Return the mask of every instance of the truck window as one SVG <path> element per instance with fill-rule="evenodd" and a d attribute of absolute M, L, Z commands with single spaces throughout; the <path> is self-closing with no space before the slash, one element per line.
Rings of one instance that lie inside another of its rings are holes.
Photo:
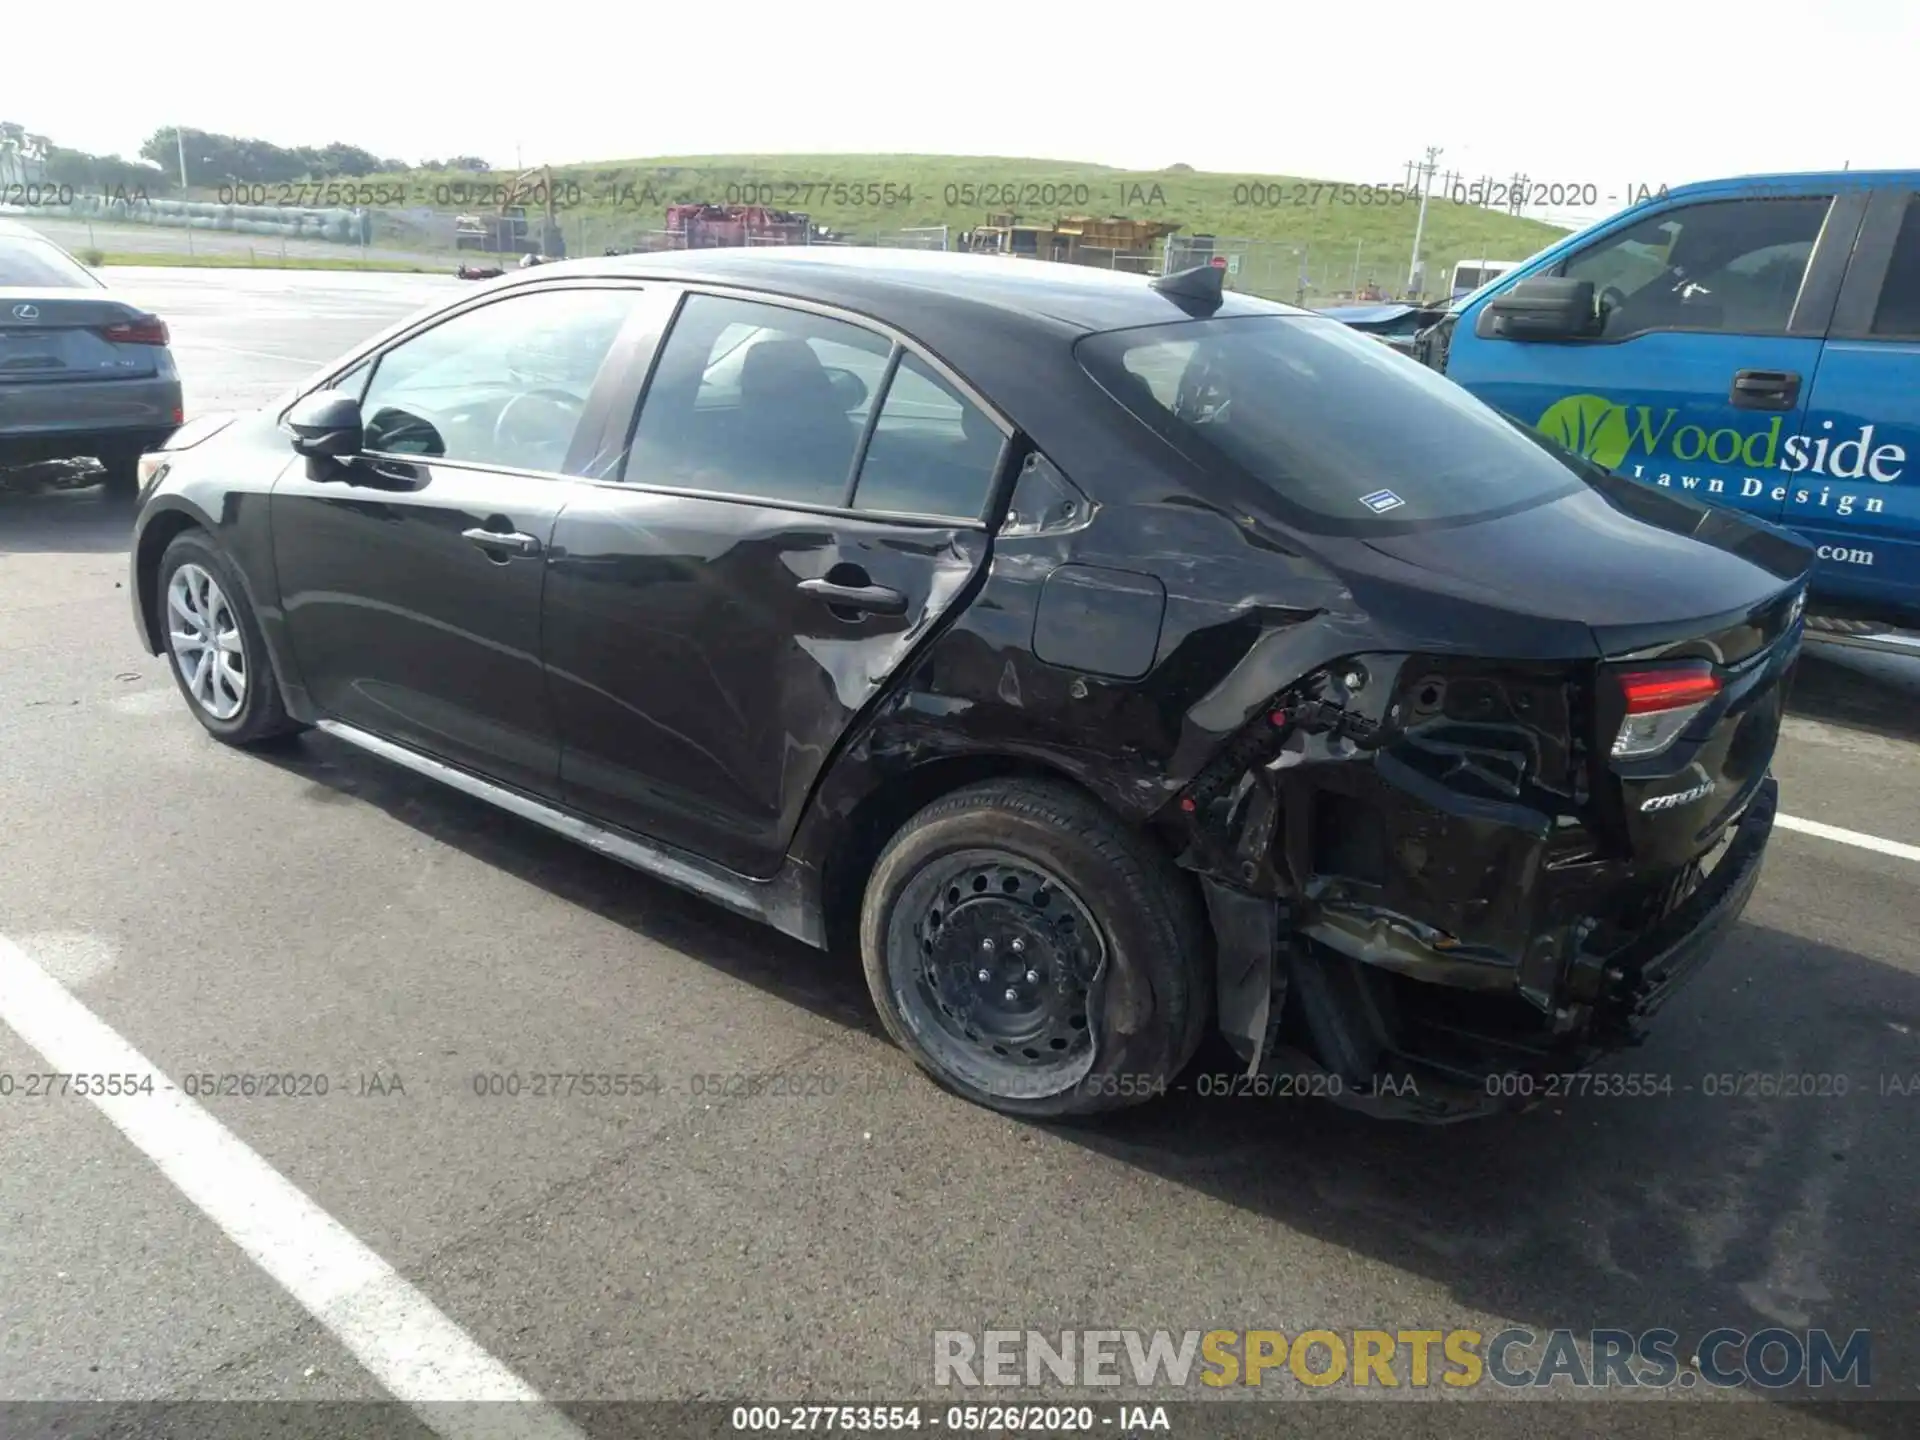
<path fill-rule="evenodd" d="M 1563 277 L 1593 281 L 1604 318 L 1603 338 L 1617 339 L 1658 329 L 1750 334 L 1785 334 L 1832 196 L 1713 201 L 1664 211 L 1599 241 L 1563 262 L 1555 272 Z"/>
<path fill-rule="evenodd" d="M 1920 335 L 1920 195 L 1908 203 L 1870 329 L 1873 335 L 1898 336 Z"/>

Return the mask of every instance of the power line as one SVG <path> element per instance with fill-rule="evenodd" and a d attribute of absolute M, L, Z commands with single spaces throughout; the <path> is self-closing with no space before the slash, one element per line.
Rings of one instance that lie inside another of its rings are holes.
<path fill-rule="evenodd" d="M 1421 199 L 1413 242 L 1407 290 L 1410 297 L 1421 292 L 1420 248 L 1423 236 L 1428 203 L 1438 159 L 1443 152 L 1441 147 L 1430 146 L 1426 148 L 1424 162 L 1408 162 L 1409 177 L 1417 172 L 1421 178 Z"/>

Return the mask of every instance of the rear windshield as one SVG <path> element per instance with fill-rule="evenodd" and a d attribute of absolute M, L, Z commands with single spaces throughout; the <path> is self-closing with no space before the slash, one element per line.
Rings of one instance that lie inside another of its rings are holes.
<path fill-rule="evenodd" d="M 0 236 L 0 288 L 103 288 L 100 281 L 87 270 L 53 244 L 32 236 Z"/>
<path fill-rule="evenodd" d="M 1577 491 L 1584 483 L 1575 467 L 1457 385 L 1375 339 L 1335 321 L 1312 316 L 1257 316 L 1183 322 L 1098 334 L 1079 343 L 1079 359 L 1098 383 L 1165 440 L 1200 463 L 1242 471 L 1275 492 L 1295 524 L 1324 533 L 1387 534 L 1508 514 Z"/>

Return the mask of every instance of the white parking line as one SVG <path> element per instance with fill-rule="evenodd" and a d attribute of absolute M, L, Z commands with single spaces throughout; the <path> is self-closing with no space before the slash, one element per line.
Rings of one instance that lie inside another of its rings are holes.
<path fill-rule="evenodd" d="M 1775 824 L 1781 828 L 1822 838 L 1910 861 L 1920 862 L 1920 847 L 1818 822 L 1785 815 L 1776 815 Z"/>
<path fill-rule="evenodd" d="M 386 1263 L 191 1099 L 166 1084 L 150 1061 L 78 1001 L 21 948 L 0 936 L 0 1018 L 60 1074 L 153 1074 L 155 1093 L 86 1097 L 162 1174 L 358 1359 L 393 1395 L 413 1407 L 427 1427 L 452 1440 L 580 1440 L 582 1432 L 489 1354 Z"/>
<path fill-rule="evenodd" d="M 327 361 L 253 350 L 210 341 L 176 338 L 173 342 L 172 349 L 209 349 L 231 354 L 312 367 L 323 365 Z"/>

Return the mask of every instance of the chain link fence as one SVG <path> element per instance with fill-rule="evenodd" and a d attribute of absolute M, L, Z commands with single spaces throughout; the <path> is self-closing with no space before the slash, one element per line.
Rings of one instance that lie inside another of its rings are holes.
<path fill-rule="evenodd" d="M 1363 243 L 1348 247 L 1226 236 L 1175 236 L 1167 237 L 1161 263 L 1164 269 L 1177 271 L 1225 259 L 1225 285 L 1232 290 L 1306 306 L 1387 300 L 1404 292 L 1409 260 L 1408 249 L 1370 249 Z"/>
<path fill-rule="evenodd" d="M 80 195 L 67 207 L 0 207 L 0 213 L 27 220 L 67 247 L 117 256 L 161 253 L 230 258 L 237 264 L 270 262 L 275 258 L 359 258 L 371 263 L 415 264 L 431 268 L 514 257 L 532 250 L 571 257 L 687 249 L 687 234 L 663 228 L 664 216 L 616 212 L 562 212 L 549 227 L 544 217 L 473 216 L 432 208 L 303 209 L 166 201 L 129 204 Z M 1140 274 L 1156 274 L 1224 260 L 1226 286 L 1232 290 L 1308 306 L 1391 298 L 1404 292 L 1409 258 L 1407 248 L 1349 247 L 1235 236 L 1175 234 L 1147 249 L 1125 251 L 1076 246 L 1074 263 Z M 819 245 L 954 250 L 963 248 L 963 235 L 947 226 L 812 231 L 804 242 Z M 1447 282 L 1446 275 L 1430 274 L 1425 289 L 1437 293 Z M 794 243 L 784 238 L 755 239 L 750 244 Z"/>
<path fill-rule="evenodd" d="M 690 248 L 686 232 L 647 226 L 629 217 L 614 215 L 577 215 L 561 222 L 560 228 L 568 256 L 659 252 Z M 799 244 L 851 247 L 875 247 L 944 250 L 951 248 L 952 236 L 948 226 L 813 232 L 797 241 L 783 236 L 745 236 L 747 246 Z M 697 240 L 691 248 L 707 248 Z"/>

